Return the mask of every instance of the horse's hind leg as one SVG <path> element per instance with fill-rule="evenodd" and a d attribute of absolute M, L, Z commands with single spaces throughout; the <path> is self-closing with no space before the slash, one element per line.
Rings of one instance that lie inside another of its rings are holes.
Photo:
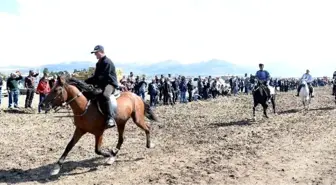
<path fill-rule="evenodd" d="M 132 115 L 132 118 L 136 125 L 145 131 L 146 137 L 146 146 L 147 148 L 151 148 L 155 146 L 151 143 L 150 136 L 150 127 L 147 123 L 146 125 L 145 119 L 145 115 L 140 113 L 141 112 L 137 112 Z"/>
<path fill-rule="evenodd" d="M 271 99 L 271 101 L 273 109 L 273 113 L 275 114 L 276 113 L 275 106 L 275 98 L 274 95 Z"/>
<path fill-rule="evenodd" d="M 95 135 L 95 153 L 98 155 L 100 155 L 104 157 L 109 157 L 112 155 L 109 153 L 105 152 L 104 153 L 101 149 L 103 137 L 103 133 Z"/>
<path fill-rule="evenodd" d="M 125 125 L 127 121 L 126 122 L 118 123 L 117 122 L 118 126 L 117 125 L 118 133 L 118 142 L 116 147 L 114 151 L 112 150 L 111 149 L 111 153 L 112 157 L 111 155 L 106 161 L 106 164 L 110 165 L 114 163 L 116 156 L 120 150 L 124 140 L 124 133 Z"/>
<path fill-rule="evenodd" d="M 86 132 L 83 131 L 78 128 L 77 127 L 74 133 L 72 138 L 66 147 L 66 148 L 61 157 L 58 161 L 54 167 L 54 168 L 51 173 L 52 177 L 54 175 L 57 175 L 59 173 L 63 163 L 64 163 L 65 159 L 66 158 L 68 154 L 75 145 L 79 140 Z"/>

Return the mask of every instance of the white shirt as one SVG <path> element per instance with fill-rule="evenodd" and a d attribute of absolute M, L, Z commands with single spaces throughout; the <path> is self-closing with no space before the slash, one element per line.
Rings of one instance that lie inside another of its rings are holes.
<path fill-rule="evenodd" d="M 308 83 L 314 82 L 313 81 L 313 79 L 311 75 L 306 73 L 304 74 L 303 75 L 301 79 L 303 82 L 303 80 L 307 82 Z"/>

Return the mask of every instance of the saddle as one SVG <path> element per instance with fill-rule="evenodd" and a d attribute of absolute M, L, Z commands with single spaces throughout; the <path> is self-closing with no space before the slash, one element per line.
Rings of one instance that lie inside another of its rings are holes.
<path fill-rule="evenodd" d="M 116 116 L 117 112 L 116 112 L 117 110 L 117 105 L 118 107 L 117 100 L 121 95 L 121 91 L 118 89 L 114 89 L 116 90 L 112 93 L 114 94 L 111 94 L 110 98 L 113 110 Z M 105 115 L 101 105 L 100 106 L 101 100 L 100 102 L 98 98 L 97 98 L 93 100 L 95 104 L 96 104 L 99 111 L 102 115 Z M 99 95 L 101 95 L 100 93 Z"/>
<path fill-rule="evenodd" d="M 98 97 L 102 96 L 103 91 L 102 90 L 102 89 L 86 83 L 77 79 L 73 78 L 72 78 L 68 80 L 68 83 L 77 87 L 87 99 L 89 101 L 87 107 L 92 103 L 96 104 L 99 111 L 104 115 L 102 108 L 100 105 L 101 102 L 99 100 L 101 99 Z M 116 88 L 113 93 L 110 97 L 111 103 L 114 111 L 116 112 L 117 104 L 117 97 L 118 99 L 121 95 L 121 92 L 119 88 Z"/>

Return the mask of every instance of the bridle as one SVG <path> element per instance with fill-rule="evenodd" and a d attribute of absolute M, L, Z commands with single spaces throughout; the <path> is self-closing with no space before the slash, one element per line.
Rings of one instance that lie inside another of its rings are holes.
<path fill-rule="evenodd" d="M 61 93 L 60 93 L 56 96 L 49 102 L 48 103 L 49 106 L 51 106 L 55 100 L 61 96 L 61 105 L 59 106 L 54 106 L 54 108 L 52 108 L 56 111 L 54 112 L 57 112 L 62 108 L 68 105 L 78 98 L 79 97 L 83 95 L 82 92 L 77 93 L 77 95 L 69 100 L 68 101 L 69 97 L 66 101 L 63 95 L 64 90 L 65 92 L 64 85 L 63 85 L 59 87 L 61 87 Z M 84 115 L 86 112 L 85 110 L 85 112 Z"/>

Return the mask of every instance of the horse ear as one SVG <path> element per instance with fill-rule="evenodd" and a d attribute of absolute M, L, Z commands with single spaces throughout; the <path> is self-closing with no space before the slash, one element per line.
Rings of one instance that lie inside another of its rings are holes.
<path fill-rule="evenodd" d="M 60 85 L 64 85 L 65 83 L 65 76 L 63 75 L 58 75 L 57 80 L 59 84 Z"/>

